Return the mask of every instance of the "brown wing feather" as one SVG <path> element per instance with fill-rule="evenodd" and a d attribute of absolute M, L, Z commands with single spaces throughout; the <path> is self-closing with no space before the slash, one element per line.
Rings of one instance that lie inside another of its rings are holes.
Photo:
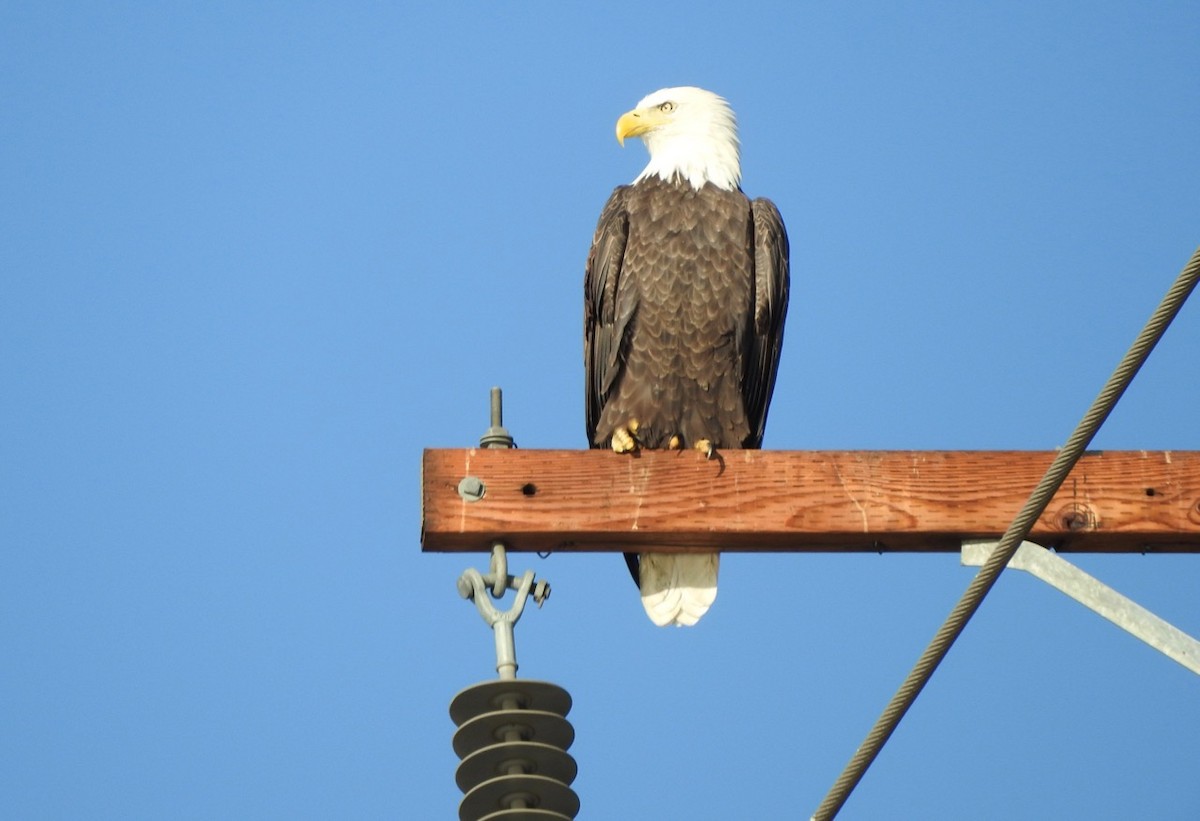
<path fill-rule="evenodd" d="M 756 448 L 761 446 L 769 405 L 775 382 L 783 339 L 790 284 L 789 240 L 780 213 L 771 201 L 762 198 L 752 201 L 755 299 L 754 312 L 754 331 L 742 388 L 746 410 L 751 426 L 751 438 L 746 446 Z"/>
<path fill-rule="evenodd" d="M 619 370 L 623 336 L 630 316 L 618 317 L 616 298 L 629 231 L 629 221 L 625 202 L 629 186 L 620 186 L 613 191 L 600 216 L 589 253 L 585 272 L 584 349 L 586 422 L 588 441 L 594 445 L 595 432 L 603 408 L 611 392 Z"/>

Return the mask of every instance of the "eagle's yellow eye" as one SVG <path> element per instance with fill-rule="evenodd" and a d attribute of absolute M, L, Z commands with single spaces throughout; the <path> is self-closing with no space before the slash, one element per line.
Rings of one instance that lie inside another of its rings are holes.
<path fill-rule="evenodd" d="M 668 101 L 663 103 L 658 106 L 659 110 L 664 113 L 668 113 L 672 112 L 675 108 L 675 103 Z"/>

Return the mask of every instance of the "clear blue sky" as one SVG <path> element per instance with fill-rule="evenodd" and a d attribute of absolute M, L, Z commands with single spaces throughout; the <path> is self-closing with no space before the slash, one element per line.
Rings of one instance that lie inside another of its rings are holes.
<path fill-rule="evenodd" d="M 644 94 L 666 85 L 699 84 L 725 94 L 741 117 L 745 190 L 776 201 L 792 234 L 793 301 L 766 445 L 778 449 L 1050 449 L 1063 441 L 1200 239 L 1200 7 L 1194 2 L 962 4 L 720 3 L 192 4 L 7 3 L 0 10 L 0 804 L 10 818 L 453 818 L 458 801 L 447 704 L 459 689 L 495 675 L 489 631 L 453 583 L 479 556 L 422 555 L 418 541 L 421 448 L 472 446 L 486 427 L 488 387 L 505 387 L 507 424 L 523 447 L 582 448 L 581 281 L 588 243 L 604 199 L 645 164 L 641 144 L 616 145 L 612 124 Z M 515 556 L 553 584 L 554 596 L 516 628 L 521 675 L 555 681 L 573 693 L 582 819 L 807 819 L 972 576 L 952 555 L 728 556 L 716 607 L 694 631 L 653 629 L 617 555 Z M 1200 818 L 1200 679 L 1030 577 L 1005 575 L 847 805 L 842 818 Z M 1200 449 L 1200 304 L 1188 304 L 1095 443 L 1110 449 Z M 1191 633 L 1200 634 L 1200 557 L 1080 557 L 1078 563 Z"/>

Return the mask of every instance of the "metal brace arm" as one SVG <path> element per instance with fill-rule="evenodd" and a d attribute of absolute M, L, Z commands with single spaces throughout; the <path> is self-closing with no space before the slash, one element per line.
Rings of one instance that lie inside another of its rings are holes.
<path fill-rule="evenodd" d="M 1009 568 L 1024 570 L 1059 590 L 1184 666 L 1200 676 L 1200 642 L 1049 550 L 1024 540 L 1008 564 Z M 999 543 L 991 540 L 967 540 L 962 543 L 961 563 L 966 566 L 982 566 Z"/>

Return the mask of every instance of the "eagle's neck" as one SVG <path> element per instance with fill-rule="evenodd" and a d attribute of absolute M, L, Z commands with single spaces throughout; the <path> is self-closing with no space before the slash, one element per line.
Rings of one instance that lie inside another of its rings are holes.
<path fill-rule="evenodd" d="M 740 169 L 739 146 L 734 123 L 731 115 L 728 119 L 717 118 L 699 128 L 691 128 L 685 133 L 680 129 L 665 129 L 644 135 L 643 139 L 650 153 L 650 161 L 635 182 L 656 176 L 667 182 L 679 180 L 685 181 L 698 191 L 708 182 L 724 190 L 734 190 L 740 185 Z"/>

